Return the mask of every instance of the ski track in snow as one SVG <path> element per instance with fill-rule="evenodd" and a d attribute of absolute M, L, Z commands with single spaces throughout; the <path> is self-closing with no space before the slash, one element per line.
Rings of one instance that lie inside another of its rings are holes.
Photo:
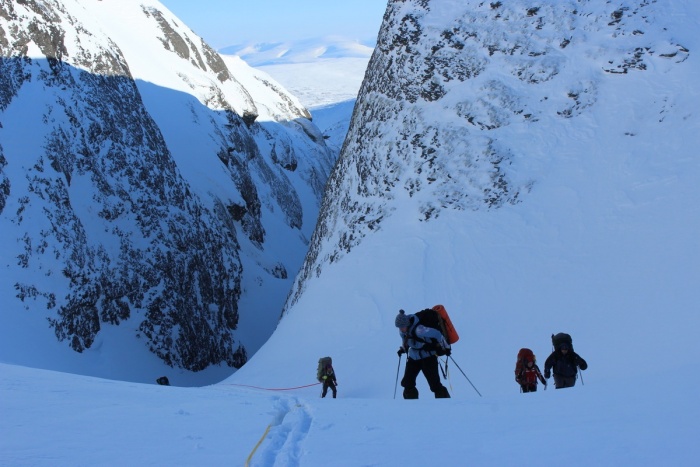
<path fill-rule="evenodd" d="M 254 455 L 251 465 L 256 466 L 299 466 L 303 453 L 303 443 L 309 433 L 312 417 L 307 407 L 296 398 L 286 398 L 280 397 L 275 403 L 275 411 L 272 427 L 262 444 L 259 452 Z"/>

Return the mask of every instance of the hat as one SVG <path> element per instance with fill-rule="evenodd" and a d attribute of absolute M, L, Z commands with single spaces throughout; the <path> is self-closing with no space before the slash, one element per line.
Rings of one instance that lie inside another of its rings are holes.
<path fill-rule="evenodd" d="M 410 324 L 410 320 L 408 316 L 406 315 L 404 310 L 400 310 L 398 315 L 396 317 L 395 322 L 395 326 L 398 328 L 408 327 Z"/>

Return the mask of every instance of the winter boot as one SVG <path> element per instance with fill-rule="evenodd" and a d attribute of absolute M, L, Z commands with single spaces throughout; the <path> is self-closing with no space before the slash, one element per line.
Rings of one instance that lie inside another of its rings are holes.
<path fill-rule="evenodd" d="M 442 388 L 436 391 L 435 394 L 435 398 L 450 398 L 450 395 L 448 391 L 445 387 L 442 387 Z"/>
<path fill-rule="evenodd" d="M 405 399 L 418 399 L 419 397 L 419 393 L 416 387 L 411 387 L 413 388 L 404 388 L 403 393 L 404 400 Z"/>

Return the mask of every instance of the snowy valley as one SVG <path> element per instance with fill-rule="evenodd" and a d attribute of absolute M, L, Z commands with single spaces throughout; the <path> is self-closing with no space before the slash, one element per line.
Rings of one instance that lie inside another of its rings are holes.
<path fill-rule="evenodd" d="M 125 3 L 69 1 L 7 3 L 2 7 L 3 35 L 1 149 L 3 272 L 0 294 L 6 307 L 2 315 L 0 354 L 22 364 L 124 380 L 146 382 L 169 368 L 178 368 L 187 384 L 198 385 L 219 381 L 246 362 L 273 331 L 291 283 L 306 250 L 315 222 L 325 182 L 336 157 L 300 102 L 266 74 L 252 68 L 238 58 L 220 56 L 156 1 Z"/>
<path fill-rule="evenodd" d="M 299 273 L 287 279 L 282 319 L 264 345 L 233 375 L 210 386 L 192 387 L 186 371 L 171 370 L 170 387 L 67 373 L 63 368 L 31 369 L 12 350 L 42 348 L 55 337 L 35 334 L 33 344 L 21 343 L 4 326 L 0 351 L 0 465 L 126 465 L 376 466 L 449 464 L 491 466 L 563 463 L 570 465 L 696 465 L 700 451 L 695 440 L 700 407 L 694 400 L 699 377 L 692 366 L 698 351 L 697 285 L 700 280 L 700 157 L 699 37 L 696 32 L 700 6 L 693 0 L 543 1 L 482 2 L 459 0 L 391 0 L 348 123 L 345 143 L 323 146 L 341 151 L 326 184 Z M 441 359 L 450 399 L 435 400 L 420 374 L 418 401 L 402 401 L 399 382 L 405 362 L 396 352 L 401 342 L 394 321 L 399 308 L 412 312 L 443 303 L 460 335 L 450 359 Z M 534 394 L 520 394 L 512 372 L 519 347 L 533 348 L 541 368 L 552 349 L 551 334 L 570 332 L 575 350 L 589 362 L 572 389 L 541 388 Z M 338 399 L 320 398 L 314 370 L 319 356 L 332 355 L 338 378 Z M 321 105 L 310 110 L 313 128 L 326 135 L 345 110 Z M 265 232 L 290 233 L 289 225 L 271 214 L 281 211 L 268 199 Z M 146 373 L 155 369 L 139 353 L 129 360 Z M 15 300 L 8 289 L 17 279 L 3 272 L 5 302 Z M 17 201 L 7 195 L 3 216 L 15 216 Z M 273 265 L 286 236 L 263 256 Z M 16 173 L 6 156 L 1 176 Z M 313 141 L 292 139 L 326 155 Z M 231 72 L 239 59 L 221 55 Z M 2 113 L 2 136 L 13 127 Z M 243 271 L 255 260 L 240 254 Z M 1 139 L 4 154 L 11 154 L 9 140 Z M 3 227 L 5 244 L 17 243 Z M 242 293 L 241 308 L 253 302 Z"/>

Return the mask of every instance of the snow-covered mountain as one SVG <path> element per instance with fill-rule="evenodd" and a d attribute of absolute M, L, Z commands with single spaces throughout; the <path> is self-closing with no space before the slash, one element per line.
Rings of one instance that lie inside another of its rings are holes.
<path fill-rule="evenodd" d="M 269 76 L 234 57 L 221 57 L 157 1 L 101 2 L 81 0 L 22 1 L 0 4 L 0 211 L 2 254 L 0 357 L 6 361 L 122 379 L 149 381 L 169 364 L 199 383 L 218 380 L 241 365 L 272 333 L 291 282 L 304 256 L 334 155 L 300 102 Z M 134 367 L 134 359 L 148 363 Z"/>
<path fill-rule="evenodd" d="M 663 16 L 663 7 L 649 2 L 632 2 L 626 7 L 610 5 L 602 12 L 595 3 L 558 2 L 525 9 L 519 4 L 466 4 L 446 18 L 439 5 L 426 2 L 406 2 L 391 6 L 365 79 L 345 148 L 328 186 L 324 208 L 306 267 L 307 272 L 338 259 L 384 222 L 395 209 L 393 199 L 406 195 L 415 199 L 416 222 L 430 222 L 446 210 L 471 211 L 519 204 L 539 181 L 537 174 L 520 165 L 542 155 L 543 145 L 524 145 L 511 134 L 519 130 L 556 141 L 554 147 L 572 147 L 571 138 L 558 138 L 558 128 L 577 128 L 580 120 L 602 107 L 601 94 L 618 84 L 628 88 L 646 71 L 663 76 L 688 58 L 689 50 L 661 25 L 651 21 L 650 16 Z M 673 105 L 668 96 L 651 96 L 662 115 Z M 632 139 L 638 132 L 632 127 L 621 135 Z"/>
<path fill-rule="evenodd" d="M 249 44 L 226 47 L 218 51 L 226 57 L 231 56 L 239 57 L 258 69 L 267 73 L 299 99 L 312 115 L 313 122 L 321 131 L 328 146 L 333 149 L 335 156 L 339 153 L 348 131 L 353 108 L 365 74 L 366 69 L 374 47 L 341 37 L 334 36 L 270 44 Z"/>
<path fill-rule="evenodd" d="M 695 440 L 700 407 L 696 402 L 698 341 L 697 284 L 700 277 L 700 190 L 698 61 L 700 4 L 693 0 L 604 2 L 600 1 L 478 2 L 466 0 L 392 0 L 331 186 L 304 271 L 272 338 L 237 372 L 223 383 L 202 388 L 165 387 L 109 381 L 0 364 L 0 465 L 127 464 L 293 466 L 341 465 L 418 466 L 441 464 L 491 466 L 563 463 L 570 465 L 696 465 L 700 450 Z M 444 381 L 453 398 L 435 400 L 419 375 L 420 401 L 392 400 L 405 361 L 395 355 L 400 342 L 393 320 L 399 307 L 412 311 L 439 303 L 445 304 L 459 333 Z M 590 364 L 572 389 L 520 394 L 512 376 L 518 348 L 533 348 L 541 365 L 551 349 L 550 334 L 561 330 L 573 334 L 575 348 Z M 318 357 L 332 355 L 339 382 L 339 399 L 320 399 L 314 377 Z M 175 386 L 182 385 L 177 372 L 168 375 Z"/>
<path fill-rule="evenodd" d="M 364 43 L 354 40 L 350 40 L 340 36 L 327 36 L 296 41 L 268 43 L 247 43 L 228 46 L 218 50 L 221 54 L 238 56 L 245 60 L 248 64 L 257 68 L 269 65 L 295 64 L 302 63 L 306 64 L 328 59 L 369 58 L 374 50 L 374 43 Z"/>
<path fill-rule="evenodd" d="M 278 387 L 273 368 L 297 366 L 329 353 L 355 382 L 346 382 L 345 390 L 356 396 L 366 388 L 393 383 L 398 342 L 393 321 L 399 307 L 411 311 L 443 303 L 463 336 L 454 357 L 470 368 L 490 394 L 512 390 L 510 367 L 519 347 L 531 347 L 540 356 L 551 348 L 548 336 L 559 331 L 572 332 L 591 363 L 592 384 L 603 384 L 604 378 L 637 378 L 637 365 L 625 365 L 651 353 L 680 372 L 698 349 L 690 329 L 697 327 L 695 284 L 700 277 L 700 210 L 696 202 L 700 195 L 698 91 L 696 85 L 698 36 L 691 31 L 699 12 L 696 3 L 632 1 L 616 3 L 569 1 L 520 2 L 424 1 L 391 1 L 354 110 L 349 133 L 327 186 L 319 220 L 305 263 L 290 295 L 284 318 L 269 341 L 231 381 L 265 387 Z M 318 336 L 304 346 L 288 346 L 311 325 Z M 667 339 L 681 344 L 683 357 L 678 357 Z M 307 380 L 301 377 L 286 383 L 292 387 Z"/>
<path fill-rule="evenodd" d="M 341 102 L 345 108 L 350 101 L 354 104 L 375 44 L 364 44 L 340 37 L 322 37 L 312 39 L 282 43 L 262 44 L 255 43 L 231 46 L 218 51 L 225 56 L 229 55 L 241 57 L 247 63 L 271 75 L 302 102 L 311 112 L 317 124 L 315 109 L 325 111 Z M 343 135 L 337 148 L 342 144 L 349 122 L 350 107 L 347 118 L 342 118 Z M 332 131 L 328 135 L 334 144 L 335 136 Z M 338 114 L 333 109 L 331 113 Z"/>

